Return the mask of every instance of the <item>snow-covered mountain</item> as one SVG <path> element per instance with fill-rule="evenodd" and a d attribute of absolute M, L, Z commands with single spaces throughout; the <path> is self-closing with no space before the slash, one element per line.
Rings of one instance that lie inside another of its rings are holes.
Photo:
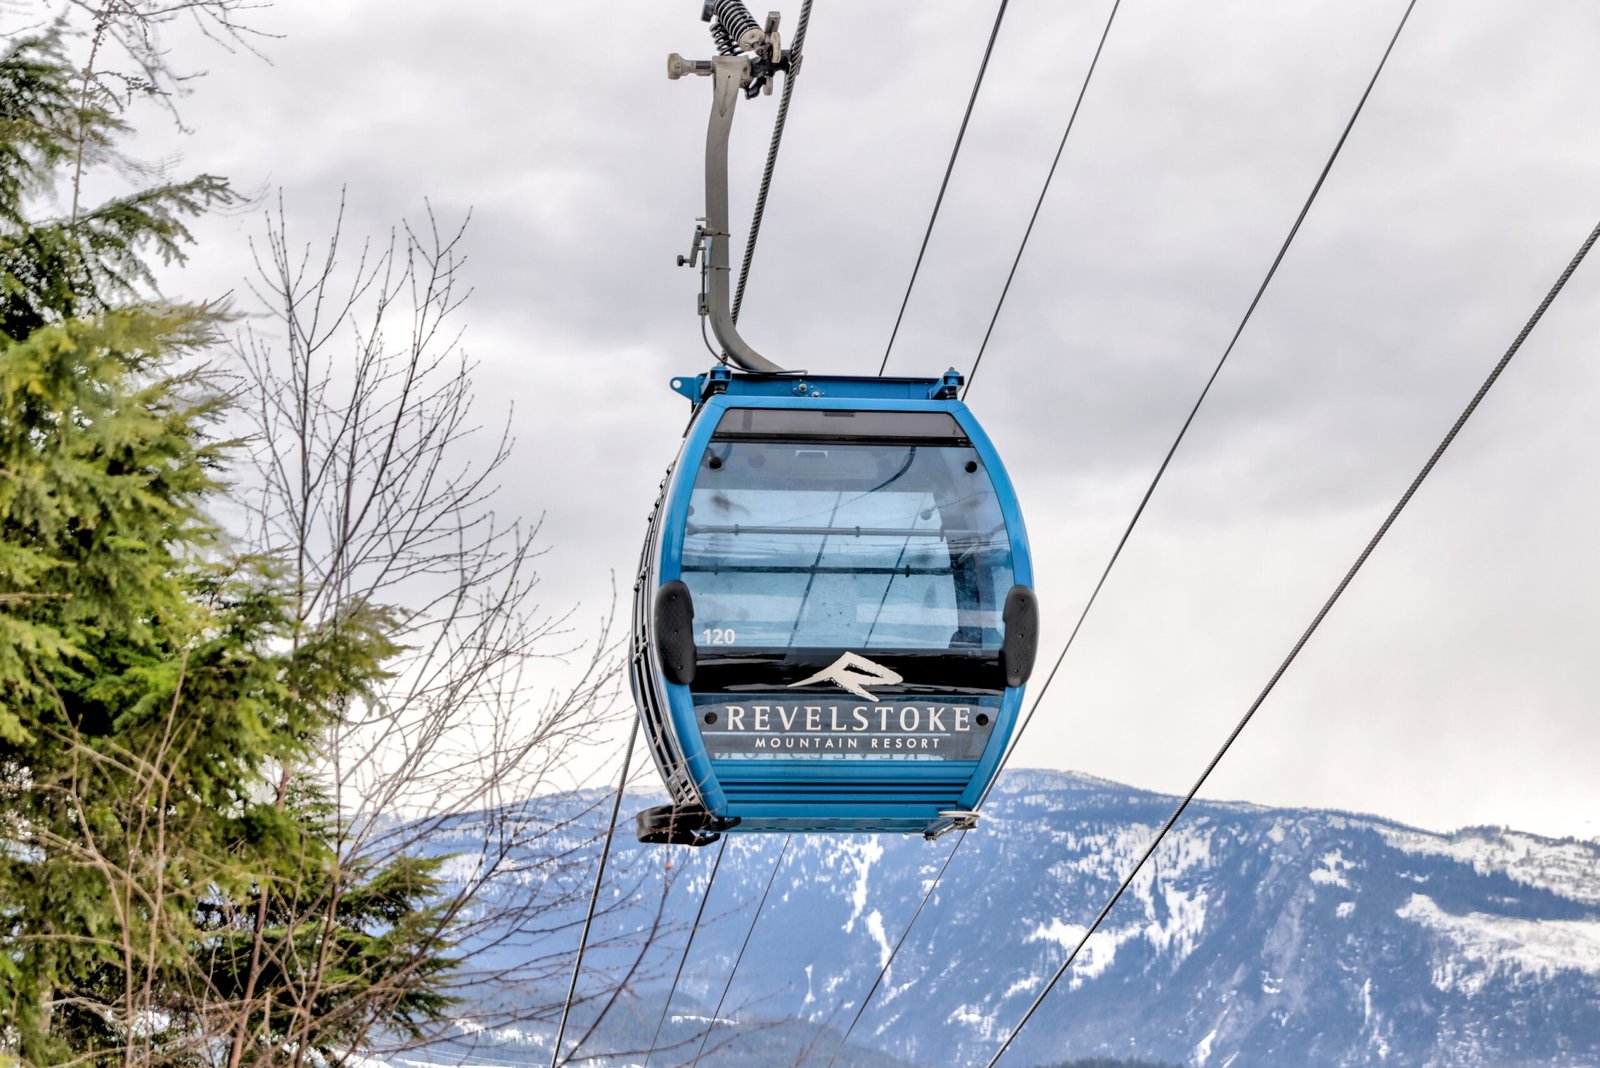
<path fill-rule="evenodd" d="M 1209 1068 L 1263 1065 L 1600 1065 L 1600 844 L 1477 827 L 1444 836 L 1350 813 L 1197 802 L 1000 1061 L 1004 1065 L 1056 1065 L 1094 1056 Z M 1175 799 L 1065 772 L 1010 772 L 991 796 L 979 829 L 968 836 L 845 1046 L 839 1044 L 895 942 L 956 841 L 876 836 L 731 836 L 652 1065 L 694 1062 L 707 1021 L 716 1018 L 701 1065 L 811 1065 L 884 1066 L 985 1064 L 1069 952 L 1173 807 Z M 550 799 L 552 819 L 587 812 L 540 846 L 571 849 L 565 865 L 532 864 L 499 884 L 484 908 L 540 902 L 516 930 L 473 947 L 467 972 L 504 980 L 465 984 L 461 1034 L 447 1045 L 390 1059 L 390 1063 L 546 1064 L 599 845 L 590 838 L 609 813 L 591 794 Z M 718 850 L 638 846 L 626 826 L 619 831 L 567 1045 L 587 1031 L 619 975 L 633 974 L 582 1050 L 602 1065 L 642 1064 Z M 479 819 L 463 818 L 437 845 L 469 864 L 482 833 Z M 725 999 L 722 990 L 748 933 L 750 941 Z M 750 922 L 770 878 L 772 889 L 752 934 Z M 640 796 L 625 813 L 658 800 Z"/>

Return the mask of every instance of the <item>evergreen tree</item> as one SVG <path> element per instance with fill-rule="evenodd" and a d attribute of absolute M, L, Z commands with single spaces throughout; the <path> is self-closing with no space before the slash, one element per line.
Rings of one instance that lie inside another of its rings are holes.
<path fill-rule="evenodd" d="M 208 176 L 148 188 L 86 209 L 75 202 L 57 217 L 39 216 L 64 176 L 111 158 L 125 130 L 112 104 L 77 81 L 54 37 L 14 42 L 0 58 L 0 1048 L 33 1065 L 75 1060 L 211 1064 L 337 1056 L 371 1029 L 413 1031 L 447 1007 L 437 987 L 449 966 L 434 863 L 401 858 L 377 869 L 351 871 L 331 863 L 335 828 L 319 783 L 301 772 L 317 739 L 351 701 L 382 678 L 393 620 L 377 606 L 347 605 L 313 629 L 299 623 L 270 566 L 230 558 L 205 509 L 218 492 L 229 445 L 216 436 L 225 401 L 192 359 L 212 341 L 222 314 L 214 307 L 152 299 L 152 263 L 182 257 L 190 217 L 232 196 L 225 181 Z"/>

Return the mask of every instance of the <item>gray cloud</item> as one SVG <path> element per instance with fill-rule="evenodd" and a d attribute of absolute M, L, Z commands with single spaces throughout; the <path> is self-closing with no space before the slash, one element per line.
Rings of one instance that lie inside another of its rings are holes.
<path fill-rule="evenodd" d="M 1545 3 L 1537 16 L 1498 0 L 1422 2 L 1305 227 L 1193 430 L 1017 758 L 1019 764 L 1074 767 L 1164 790 L 1186 787 L 1563 265 L 1600 206 L 1600 10 L 1582 0 Z M 480 360 L 485 411 L 514 402 L 520 447 L 508 508 L 548 516 L 547 603 L 605 603 L 612 570 L 627 587 L 648 507 L 688 411 L 664 382 L 709 364 L 692 311 L 696 277 L 672 266 L 699 214 L 706 83 L 665 81 L 664 53 L 710 54 L 695 3 L 623 2 L 595 12 L 554 5 L 291 3 L 271 10 L 271 66 L 242 57 L 220 61 L 186 106 L 188 164 L 284 188 L 301 236 L 313 237 L 348 184 L 352 232 L 381 232 L 429 199 L 450 220 L 473 206 L 467 346 Z M 1126 0 L 970 398 L 1010 462 L 1037 547 L 1047 648 L 1062 641 L 1156 464 L 1243 312 L 1399 18 L 1403 3 Z M 1227 763 L 1212 793 L 1270 802 L 1332 804 L 1442 827 L 1483 821 L 1594 835 L 1600 795 L 1586 757 L 1595 751 L 1596 499 L 1592 472 L 1600 266 L 1587 266 Z M 883 352 L 993 13 L 991 7 L 946 1 L 818 6 L 742 325 L 751 341 L 789 366 L 870 374 Z M 1109 6 L 1027 2 L 1012 7 L 889 371 L 905 375 L 969 367 Z M 251 219 L 213 220 L 184 289 L 234 287 Z M 735 148 L 735 212 L 748 211 L 776 98 L 742 103 Z"/>

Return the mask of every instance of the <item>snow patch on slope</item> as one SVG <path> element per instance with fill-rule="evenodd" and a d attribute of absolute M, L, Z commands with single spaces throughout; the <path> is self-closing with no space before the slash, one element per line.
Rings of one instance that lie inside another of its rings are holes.
<path fill-rule="evenodd" d="M 995 1015 L 984 1012 L 981 1006 L 969 1004 L 963 1004 L 956 1009 L 951 1018 L 953 1022 L 958 1023 L 972 1030 L 978 1039 L 986 1042 L 995 1038 Z"/>
<path fill-rule="evenodd" d="M 1159 953 L 1172 952 L 1175 964 L 1185 960 L 1197 947 L 1206 927 L 1208 895 L 1203 889 L 1190 893 L 1168 885 L 1163 887 L 1163 896 L 1169 920 L 1164 924 L 1157 922 L 1152 911 L 1150 921 L 1143 929 L 1144 936 Z"/>
<path fill-rule="evenodd" d="M 1211 1055 L 1213 1044 L 1218 1030 L 1214 1028 L 1195 1046 L 1194 1055 L 1197 1066 L 1203 1067 Z"/>
<path fill-rule="evenodd" d="M 1029 974 L 1011 984 L 1001 995 L 1002 1000 L 1008 999 L 1019 993 L 1030 993 L 1039 987 L 1043 982 L 1043 976 L 1035 974 Z"/>
<path fill-rule="evenodd" d="M 1162 879 L 1166 880 L 1186 875 L 1193 871 L 1213 868 L 1214 864 L 1212 845 L 1212 830 L 1208 827 L 1191 827 L 1180 828 L 1166 836 L 1156 857 L 1156 869 Z"/>
<path fill-rule="evenodd" d="M 1406 829 L 1379 826 L 1375 829 L 1392 847 L 1412 854 L 1447 857 L 1468 864 L 1479 874 L 1503 873 L 1514 881 L 1584 903 L 1600 905 L 1600 844 L 1576 840 L 1553 840 L 1516 832 L 1475 829 L 1447 836 Z"/>
<path fill-rule="evenodd" d="M 879 965 L 880 969 L 887 965 L 892 952 L 886 933 L 881 913 L 875 909 L 866 917 L 866 927 L 869 934 L 879 946 Z"/>
<path fill-rule="evenodd" d="M 1078 988 L 1084 980 L 1095 978 L 1103 973 L 1113 964 L 1120 945 L 1140 936 L 1144 929 L 1139 925 L 1112 931 L 1098 931 L 1087 940 L 1073 968 L 1070 990 Z M 1053 918 L 1048 926 L 1041 925 L 1028 935 L 1026 942 L 1051 941 L 1070 951 L 1078 946 L 1088 928 L 1083 925 L 1067 924 Z"/>
<path fill-rule="evenodd" d="M 1432 979 L 1436 989 L 1475 993 L 1497 974 L 1524 973 L 1546 980 L 1562 970 L 1600 976 L 1600 920 L 1535 920 L 1506 917 L 1474 912 L 1458 916 L 1446 913 L 1428 896 L 1414 893 L 1406 905 L 1395 912 L 1400 918 L 1410 920 L 1440 935 L 1450 946 L 1448 954 L 1435 954 Z"/>
<path fill-rule="evenodd" d="M 1330 885 L 1348 889 L 1349 885 L 1344 873 L 1356 866 L 1353 861 L 1346 860 L 1339 849 L 1323 855 L 1320 859 L 1320 866 L 1309 874 L 1311 881 L 1320 885 Z"/>
<path fill-rule="evenodd" d="M 839 853 L 854 870 L 855 878 L 850 897 L 852 908 L 851 914 L 844 924 L 844 931 L 852 934 L 857 920 L 863 916 L 869 898 L 869 878 L 872 866 L 884 856 L 884 848 L 876 835 L 847 842 L 840 846 Z M 881 917 L 878 924 L 881 931 Z"/>

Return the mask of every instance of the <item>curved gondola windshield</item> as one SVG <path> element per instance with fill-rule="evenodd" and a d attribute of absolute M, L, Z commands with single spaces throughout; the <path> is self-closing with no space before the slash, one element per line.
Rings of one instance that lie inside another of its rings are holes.
<path fill-rule="evenodd" d="M 993 652 L 1001 647 L 1001 611 L 1014 576 L 1011 544 L 992 480 L 956 419 L 944 412 L 885 412 L 739 408 L 726 411 L 701 458 L 692 491 L 682 550 L 682 576 L 694 598 L 696 645 L 704 647 L 944 650 Z"/>

